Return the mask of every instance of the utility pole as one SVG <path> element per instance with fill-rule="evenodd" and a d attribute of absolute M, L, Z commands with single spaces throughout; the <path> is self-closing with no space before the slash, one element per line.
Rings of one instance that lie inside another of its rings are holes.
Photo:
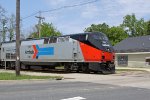
<path fill-rule="evenodd" d="M 19 76 L 20 74 L 20 0 L 16 0 L 16 69 L 15 67 L 16 72 L 16 76 Z"/>
<path fill-rule="evenodd" d="M 42 20 L 46 19 L 45 18 L 41 16 L 41 11 L 39 11 L 39 16 L 34 16 L 39 19 L 38 24 L 38 30 L 39 38 L 41 38 L 41 28 Z"/>

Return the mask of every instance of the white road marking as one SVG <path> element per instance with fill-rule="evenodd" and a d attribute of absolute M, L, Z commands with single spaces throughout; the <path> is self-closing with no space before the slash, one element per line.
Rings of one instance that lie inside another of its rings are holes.
<path fill-rule="evenodd" d="M 77 97 L 70 98 L 64 99 L 60 99 L 63 100 L 82 100 L 87 99 L 79 96 Z"/>
<path fill-rule="evenodd" d="M 110 89 L 114 89 L 116 87 L 109 87 Z"/>

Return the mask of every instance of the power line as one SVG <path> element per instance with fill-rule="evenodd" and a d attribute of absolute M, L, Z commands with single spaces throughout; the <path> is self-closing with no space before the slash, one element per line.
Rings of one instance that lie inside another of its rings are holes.
<path fill-rule="evenodd" d="M 32 14 L 21 19 L 22 20 L 26 19 L 35 15 L 39 13 L 40 12 L 36 12 Z"/>
<path fill-rule="evenodd" d="M 99 0 L 93 0 L 95 1 L 91 1 L 78 4 L 72 5 L 68 6 L 70 5 L 66 6 L 63 6 L 59 8 L 49 10 L 45 11 L 42 11 L 43 13 L 50 12 L 63 9 L 66 8 L 71 8 L 85 5 L 97 2 Z"/>
<path fill-rule="evenodd" d="M 98 0 L 93 0 L 95 1 L 90 1 L 78 4 L 71 5 L 63 6 L 58 8 L 50 9 L 52 10 L 41 11 L 41 13 L 45 13 L 59 10 L 63 9 L 76 7 L 83 6 L 85 5 L 94 3 L 100 1 Z M 23 20 L 33 16 L 39 13 L 40 12 L 36 12 L 32 14 L 21 19 Z"/>

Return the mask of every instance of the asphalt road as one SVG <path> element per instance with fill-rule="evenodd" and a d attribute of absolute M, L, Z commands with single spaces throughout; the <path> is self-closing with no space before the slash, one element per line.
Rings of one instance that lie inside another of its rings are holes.
<path fill-rule="evenodd" d="M 150 100 L 150 89 L 142 88 L 131 87 L 123 86 L 119 86 L 103 84 L 98 83 L 82 82 L 68 82 L 64 80 L 60 81 L 56 81 L 49 80 L 45 81 L 18 81 L 20 82 L 14 81 L 4 82 L 0 82 L 0 100 Z"/>

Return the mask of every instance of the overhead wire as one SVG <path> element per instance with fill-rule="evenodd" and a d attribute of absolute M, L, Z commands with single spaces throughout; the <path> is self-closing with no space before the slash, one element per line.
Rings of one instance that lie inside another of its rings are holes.
<path fill-rule="evenodd" d="M 50 12 L 63 9 L 68 8 L 76 7 L 85 5 L 97 2 L 98 1 L 100 0 L 93 0 L 95 1 L 83 2 L 85 3 L 76 4 L 72 5 L 64 6 L 57 8 L 45 11 L 42 11 L 43 13 Z"/>
<path fill-rule="evenodd" d="M 36 12 L 23 18 L 20 20 L 23 20 L 33 16 L 39 13 L 40 12 Z"/>
<path fill-rule="evenodd" d="M 69 8 L 77 7 L 89 4 L 94 3 L 100 1 L 98 0 L 93 0 L 95 1 L 90 1 L 78 4 L 71 5 L 63 6 L 58 8 L 50 9 L 52 10 L 39 11 L 36 12 L 21 19 L 22 20 L 24 20 L 33 16 L 39 13 L 39 12 L 42 13 L 46 13 L 59 10 Z"/>

